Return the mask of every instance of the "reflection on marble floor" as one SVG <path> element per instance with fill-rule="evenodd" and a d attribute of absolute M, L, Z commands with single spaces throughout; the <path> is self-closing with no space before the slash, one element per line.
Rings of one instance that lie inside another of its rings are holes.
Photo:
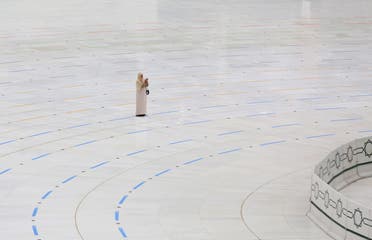
<path fill-rule="evenodd" d="M 112 239 L 266 239 L 330 239 L 306 217 L 310 188 L 310 178 L 313 167 L 333 149 L 356 138 L 371 135 L 372 2 L 365 0 L 348 1 L 344 0 L 315 1 L 309 0 L 202 1 L 156 0 L 123 1 L 75 0 L 36 0 L 31 2 L 15 0 L 0 2 L 0 54 L 0 232 L 3 239 L 34 239 L 51 240 L 80 239 L 89 240 Z M 151 93 L 148 97 L 148 118 L 135 118 L 135 80 L 139 70 L 149 77 Z"/>

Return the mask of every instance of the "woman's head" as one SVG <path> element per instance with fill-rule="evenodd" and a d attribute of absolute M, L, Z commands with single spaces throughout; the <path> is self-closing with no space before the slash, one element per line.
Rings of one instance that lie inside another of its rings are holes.
<path fill-rule="evenodd" d="M 143 80 L 143 74 L 140 72 L 139 71 L 137 79 L 139 80 Z"/>

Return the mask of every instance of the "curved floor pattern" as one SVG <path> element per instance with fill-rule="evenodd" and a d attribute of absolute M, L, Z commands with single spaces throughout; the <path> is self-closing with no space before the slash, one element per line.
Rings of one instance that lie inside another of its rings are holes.
<path fill-rule="evenodd" d="M 305 216 L 309 206 L 310 175 L 314 165 L 333 149 L 347 141 L 372 134 L 371 100 L 372 96 L 371 73 L 372 3 L 364 0 L 352 1 L 258 1 L 144 1 L 54 1 L 36 0 L 31 3 L 15 0 L 0 2 L 2 12 L 0 38 L 0 170 L 0 237 L 6 239 L 64 240 L 69 239 L 97 240 L 106 239 L 242 239 L 247 240 L 330 239 Z M 142 71 L 150 78 L 149 117 L 134 118 L 134 80 L 138 71 Z"/>

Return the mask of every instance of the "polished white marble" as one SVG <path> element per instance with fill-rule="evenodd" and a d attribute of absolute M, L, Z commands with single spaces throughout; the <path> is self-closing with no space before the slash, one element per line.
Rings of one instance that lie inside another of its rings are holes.
<path fill-rule="evenodd" d="M 148 0 L 130 1 L 108 0 L 37 0 L 33 1 L 0 1 L 0 239 L 36 239 L 51 240 L 80 239 L 89 240 L 112 239 L 266 239 L 284 240 L 293 239 L 330 239 L 306 215 L 309 206 L 310 178 L 313 166 L 335 148 L 356 138 L 371 135 L 372 64 L 372 2 L 367 0 L 329 0 L 325 1 L 295 0 L 250 0 L 212 1 Z M 135 80 L 139 70 L 150 78 L 149 117 L 134 118 Z"/>

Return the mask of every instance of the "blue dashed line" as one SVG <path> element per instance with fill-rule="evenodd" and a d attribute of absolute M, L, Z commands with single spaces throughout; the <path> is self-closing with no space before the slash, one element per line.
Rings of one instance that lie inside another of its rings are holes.
<path fill-rule="evenodd" d="M 126 199 L 127 199 L 128 195 L 124 195 L 119 202 L 119 205 L 122 205 Z"/>
<path fill-rule="evenodd" d="M 47 198 L 52 192 L 53 191 L 49 191 L 43 195 L 42 198 L 43 200 Z"/>
<path fill-rule="evenodd" d="M 17 141 L 15 140 L 8 140 L 10 141 L 0 142 L 0 145 L 3 145 L 11 143 Z"/>
<path fill-rule="evenodd" d="M 154 175 L 156 176 L 160 176 L 172 170 L 170 169 L 166 169 L 168 170 L 165 170 Z"/>
<path fill-rule="evenodd" d="M 102 166 L 108 163 L 109 163 L 109 161 L 105 161 L 105 162 L 100 163 L 91 167 L 90 168 L 90 169 L 94 169 Z"/>
<path fill-rule="evenodd" d="M 32 217 L 35 217 L 37 215 L 38 211 L 38 207 L 35 207 L 32 214 Z"/>
<path fill-rule="evenodd" d="M 220 154 L 220 155 L 229 153 L 239 151 L 242 149 L 240 148 L 236 148 L 234 149 L 229 150 L 221 152 L 217 153 Z"/>
<path fill-rule="evenodd" d="M 69 127 L 65 128 L 68 129 L 78 128 L 81 127 L 91 125 L 91 123 L 85 123 L 87 124 L 82 124 Z"/>
<path fill-rule="evenodd" d="M 282 140 L 278 141 L 268 142 L 260 144 L 261 147 L 264 147 L 265 146 L 277 144 L 283 143 L 287 142 L 285 140 Z"/>
<path fill-rule="evenodd" d="M 225 107 L 229 105 L 213 105 L 215 106 L 211 106 L 201 107 L 201 109 L 207 109 L 214 108 Z"/>
<path fill-rule="evenodd" d="M 9 168 L 0 172 L 0 175 L 4 174 L 12 170 L 13 169 Z"/>
<path fill-rule="evenodd" d="M 372 96 L 372 94 L 360 94 L 358 95 L 353 95 L 349 96 L 354 98 L 355 97 L 365 97 Z"/>
<path fill-rule="evenodd" d="M 297 123 L 292 123 L 288 124 L 276 125 L 272 126 L 272 128 L 278 128 L 287 127 L 294 126 L 298 126 L 301 124 Z"/>
<path fill-rule="evenodd" d="M 72 180 L 77 177 L 77 175 L 73 175 L 75 176 L 72 176 L 68 178 L 62 182 L 64 184 Z"/>
<path fill-rule="evenodd" d="M 144 129 L 146 130 L 141 130 L 129 132 L 126 134 L 133 134 L 145 132 L 151 131 L 151 129 Z"/>
<path fill-rule="evenodd" d="M 346 118 L 344 119 L 334 119 L 329 121 L 334 122 L 338 122 L 351 121 L 355 121 L 363 119 L 361 118 Z"/>
<path fill-rule="evenodd" d="M 129 116 L 127 117 L 123 117 L 111 119 L 108 121 L 114 121 L 125 120 L 133 117 Z"/>
<path fill-rule="evenodd" d="M 118 221 L 119 221 L 119 211 L 115 211 L 115 220 Z"/>
<path fill-rule="evenodd" d="M 132 156 L 137 154 L 142 153 L 148 150 L 144 149 L 142 150 L 141 150 L 134 152 L 128 153 L 127 156 Z"/>
<path fill-rule="evenodd" d="M 183 163 L 183 165 L 186 165 L 194 163 L 198 161 L 200 161 L 204 159 L 202 157 L 194 160 L 193 160 Z"/>
<path fill-rule="evenodd" d="M 325 107 L 323 108 L 317 108 L 314 110 L 320 111 L 333 110 L 346 109 L 346 107 Z"/>
<path fill-rule="evenodd" d="M 145 184 L 145 181 L 142 181 L 142 182 L 136 185 L 133 189 L 134 190 L 138 189 L 139 188 L 144 184 Z"/>
<path fill-rule="evenodd" d="M 28 137 L 34 137 L 38 136 L 45 135 L 52 132 L 53 131 L 45 131 L 47 132 L 43 132 L 35 134 L 34 134 Z"/>
<path fill-rule="evenodd" d="M 123 228 L 121 227 L 118 228 L 118 229 L 121 234 L 124 238 L 127 238 L 127 236 Z"/>
<path fill-rule="evenodd" d="M 84 142 L 73 146 L 75 147 L 79 147 L 85 145 L 87 145 L 98 141 L 96 140 L 92 140 L 90 141 Z"/>
<path fill-rule="evenodd" d="M 174 142 L 168 143 L 171 145 L 183 143 L 193 141 L 192 139 L 185 139 L 187 140 L 182 140 Z"/>
<path fill-rule="evenodd" d="M 160 115 L 173 113 L 180 112 L 178 110 L 174 110 L 172 111 L 168 111 L 156 113 L 151 114 L 152 116 L 156 115 Z"/>
<path fill-rule="evenodd" d="M 315 100 L 324 99 L 328 97 L 308 97 L 306 98 L 300 98 L 296 100 L 300 100 L 303 101 L 310 100 Z"/>
<path fill-rule="evenodd" d="M 372 130 L 360 130 L 362 131 L 358 131 L 361 133 L 372 132 Z"/>
<path fill-rule="evenodd" d="M 274 115 L 277 113 L 273 112 L 268 112 L 270 113 L 261 113 L 255 114 L 247 115 L 247 117 L 251 117 L 266 116 Z"/>
<path fill-rule="evenodd" d="M 218 134 L 218 136 L 222 136 L 227 135 L 239 133 L 244 132 L 241 130 L 237 131 L 234 131 L 226 132 Z"/>
<path fill-rule="evenodd" d="M 248 102 L 247 104 L 251 105 L 252 104 L 258 104 L 267 103 L 271 103 L 275 101 L 271 100 L 263 100 L 261 101 L 256 101 Z"/>
<path fill-rule="evenodd" d="M 331 136 L 335 136 L 337 134 L 330 133 L 332 134 L 324 134 L 320 135 L 308 136 L 305 138 L 308 139 L 319 138 Z"/>
<path fill-rule="evenodd" d="M 50 153 L 47 153 L 40 155 L 33 158 L 31 159 L 34 160 L 38 160 L 39 159 L 47 156 L 51 154 Z"/>
<path fill-rule="evenodd" d="M 34 225 L 32 225 L 33 234 L 36 236 L 40 235 L 39 234 L 36 226 Z"/>
<path fill-rule="evenodd" d="M 202 123 L 209 122 L 212 120 L 200 120 L 202 121 L 198 121 L 188 122 L 184 123 L 184 125 L 190 125 Z"/>

